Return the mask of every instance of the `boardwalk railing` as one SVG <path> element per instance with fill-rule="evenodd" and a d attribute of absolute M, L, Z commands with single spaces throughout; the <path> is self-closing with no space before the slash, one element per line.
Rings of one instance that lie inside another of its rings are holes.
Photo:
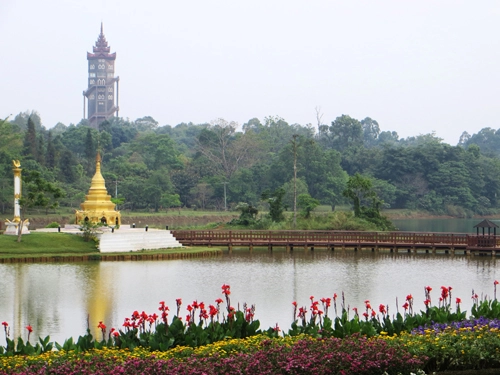
<path fill-rule="evenodd" d="M 321 246 L 332 247 L 337 246 L 360 247 L 382 247 L 437 248 L 466 249 L 470 247 L 495 248 L 500 244 L 496 236 L 479 236 L 462 233 L 435 233 L 413 232 L 368 232 L 346 231 L 278 231 L 256 230 L 232 230 L 226 231 L 204 230 L 176 230 L 172 232 L 175 238 L 184 245 L 258 246 Z"/>

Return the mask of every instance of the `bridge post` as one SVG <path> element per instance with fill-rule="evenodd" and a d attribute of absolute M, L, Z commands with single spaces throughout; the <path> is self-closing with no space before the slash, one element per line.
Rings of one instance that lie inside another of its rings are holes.
<path fill-rule="evenodd" d="M 310 249 L 312 251 L 314 251 L 314 246 L 311 246 Z"/>
<path fill-rule="evenodd" d="M 493 250 L 491 252 L 492 257 L 495 257 L 496 256 L 496 252 L 497 251 Z"/>
<path fill-rule="evenodd" d="M 432 248 L 432 254 L 436 254 L 436 248 L 434 245 Z"/>
<path fill-rule="evenodd" d="M 290 251 L 291 246 L 288 244 L 286 246 L 286 252 L 289 253 L 290 253 L 291 249 Z"/>
<path fill-rule="evenodd" d="M 345 245 L 343 242 L 342 247 L 342 251 L 345 252 Z"/>
<path fill-rule="evenodd" d="M 417 248 L 416 247 L 412 247 L 412 250 L 415 255 L 417 252 Z"/>
<path fill-rule="evenodd" d="M 250 244 L 249 247 L 249 251 L 252 252 L 253 252 L 253 244 Z"/>
<path fill-rule="evenodd" d="M 451 254 L 454 255 L 455 255 L 455 248 L 452 246 L 450 250 L 451 250 Z"/>
<path fill-rule="evenodd" d="M 230 245 L 229 243 L 228 248 L 229 253 L 232 253 L 233 247 L 231 243 Z"/>
<path fill-rule="evenodd" d="M 304 251 L 307 252 L 308 248 L 307 244 L 304 244 Z"/>
<path fill-rule="evenodd" d="M 268 246 L 268 251 L 272 252 L 273 247 L 272 246 L 270 243 Z"/>

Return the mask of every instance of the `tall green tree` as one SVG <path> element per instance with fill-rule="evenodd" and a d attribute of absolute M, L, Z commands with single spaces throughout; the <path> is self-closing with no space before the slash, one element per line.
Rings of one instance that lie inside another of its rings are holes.
<path fill-rule="evenodd" d="M 34 160 L 38 160 L 38 147 L 37 136 L 35 128 L 35 125 L 30 115 L 27 122 L 27 129 L 25 134 L 23 155 Z"/>

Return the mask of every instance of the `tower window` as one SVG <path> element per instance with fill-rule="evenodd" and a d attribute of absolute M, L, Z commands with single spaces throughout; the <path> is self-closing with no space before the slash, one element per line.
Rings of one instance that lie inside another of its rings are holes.
<path fill-rule="evenodd" d="M 99 64 L 98 67 L 98 69 L 105 69 L 105 64 Z"/>
<path fill-rule="evenodd" d="M 94 93 L 93 95 L 92 93 L 89 97 L 89 99 L 93 99 L 91 100 L 95 99 Z"/>
<path fill-rule="evenodd" d="M 93 79 L 91 79 L 90 82 L 91 85 L 95 84 L 95 80 Z"/>
<path fill-rule="evenodd" d="M 113 87 L 108 87 L 108 92 L 113 92 Z"/>
<path fill-rule="evenodd" d="M 113 96 L 112 95 L 108 95 L 108 100 L 113 100 Z"/>
<path fill-rule="evenodd" d="M 113 69 L 113 65 L 112 64 L 108 64 L 108 69 Z"/>
<path fill-rule="evenodd" d="M 90 67 L 90 69 L 95 69 L 95 64 L 91 64 Z"/>
<path fill-rule="evenodd" d="M 92 72 L 90 73 L 89 74 L 90 77 L 95 77 L 96 75 L 96 74 Z"/>

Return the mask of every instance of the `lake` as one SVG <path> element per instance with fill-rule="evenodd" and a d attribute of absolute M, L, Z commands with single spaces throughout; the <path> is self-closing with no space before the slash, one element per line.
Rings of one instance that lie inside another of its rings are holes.
<path fill-rule="evenodd" d="M 231 301 L 233 306 L 242 306 L 244 302 L 256 305 L 256 318 L 261 321 L 261 327 L 265 329 L 278 323 L 283 330 L 287 331 L 293 318 L 293 300 L 300 306 L 309 306 L 309 296 L 317 299 L 345 293 L 346 305 L 362 309 L 367 298 L 376 310 L 380 304 L 388 304 L 390 314 L 396 313 L 396 297 L 400 311 L 406 295 L 411 294 L 415 297 L 415 309 L 424 309 L 424 286 L 432 286 L 433 303 L 437 304 L 441 286 L 452 286 L 453 302 L 457 296 L 463 300 L 463 308 L 470 310 L 472 289 L 479 294 L 493 295 L 493 281 L 500 278 L 496 259 L 489 257 L 469 257 L 462 255 L 403 254 L 342 251 L 329 252 L 325 250 L 305 251 L 301 249 L 291 253 L 279 248 L 270 253 L 265 249 L 235 249 L 232 254 L 226 253 L 218 257 L 182 260 L 68 263 L 0 264 L 0 321 L 7 321 L 12 328 L 11 337 L 21 335 L 26 338 L 25 326 L 31 324 L 34 329 L 33 337 L 50 335 L 52 340 L 61 342 L 70 336 L 76 337 L 85 333 L 88 316 L 92 330 L 96 334 L 98 321 L 102 321 L 109 327 L 121 328 L 125 317 L 129 317 L 134 310 L 158 313 L 159 301 L 165 301 L 174 315 L 176 297 L 183 300 L 181 315 L 186 316 L 186 306 L 195 300 L 211 304 L 222 295 L 221 286 L 228 283 L 231 287 Z"/>

